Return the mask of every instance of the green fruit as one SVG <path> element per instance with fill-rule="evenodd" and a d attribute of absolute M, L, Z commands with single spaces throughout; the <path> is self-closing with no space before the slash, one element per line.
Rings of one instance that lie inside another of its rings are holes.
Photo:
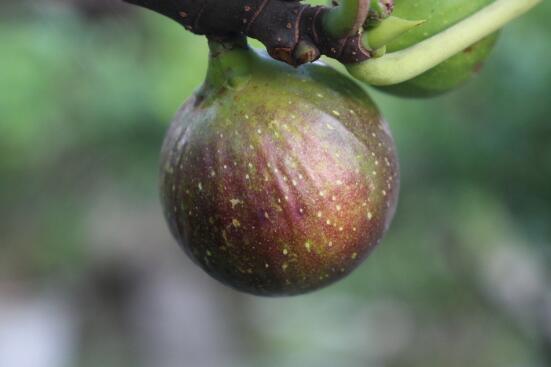
<path fill-rule="evenodd" d="M 161 190 L 164 209 L 172 233 L 191 259 L 215 279 L 238 290 L 259 295 L 291 295 L 311 291 L 332 283 L 350 273 L 380 241 L 390 222 L 397 202 L 399 183 L 398 165 L 394 144 L 387 125 L 366 93 L 350 80 L 328 67 L 318 63 L 296 68 L 250 53 L 248 78 L 240 77 L 236 84 L 206 83 L 204 88 L 187 101 L 173 122 L 166 137 L 162 152 Z"/>
<path fill-rule="evenodd" d="M 469 79 L 473 74 L 477 73 L 495 45 L 498 35 L 496 33 L 487 37 L 444 62 L 413 79 L 393 86 L 376 87 L 386 92 L 404 97 L 428 97 L 444 93 L 457 87 Z M 394 41 L 387 45 L 387 52 L 392 52 L 404 49 L 422 41 L 446 29 L 452 25 L 474 13 L 495 0 L 395 0 L 394 16 L 406 19 L 425 19 L 425 23 L 411 30 Z"/>

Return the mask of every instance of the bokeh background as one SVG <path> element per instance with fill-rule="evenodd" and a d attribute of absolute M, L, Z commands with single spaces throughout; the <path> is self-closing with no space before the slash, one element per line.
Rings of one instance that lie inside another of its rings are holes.
<path fill-rule="evenodd" d="M 551 366 L 551 48 L 549 23 L 551 8 L 549 1 L 505 29 L 495 52 L 480 75 L 460 90 L 432 100 L 405 100 L 370 91 L 394 129 L 402 166 L 401 200 L 393 226 L 384 241 L 363 266 L 344 281 L 316 293 L 292 298 L 265 299 L 239 294 L 214 282 L 190 262 L 169 235 L 160 210 L 157 182 L 159 149 L 167 124 L 179 106 L 201 82 L 206 68 L 206 42 L 165 18 L 109 0 L 1 0 L 0 5 L 0 367 L 126 367 L 298 366 L 309 367 L 414 367 L 421 366 L 522 367 Z"/>

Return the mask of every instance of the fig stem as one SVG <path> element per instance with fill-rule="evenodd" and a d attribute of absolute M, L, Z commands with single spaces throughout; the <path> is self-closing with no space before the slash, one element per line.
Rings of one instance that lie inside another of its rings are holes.
<path fill-rule="evenodd" d="M 351 36 L 357 33 L 362 27 L 368 15 L 370 7 L 370 0 L 341 0 L 337 6 L 330 9 L 324 17 L 323 22 L 324 29 L 329 35 L 335 39 L 338 39 Z"/>
<path fill-rule="evenodd" d="M 380 86 L 397 84 L 411 79 L 429 70 L 442 62 L 503 27 L 507 23 L 522 15 L 544 0 L 495 0 L 494 2 L 449 28 L 421 42 L 403 50 L 389 53 L 379 58 L 374 58 L 355 64 L 346 65 L 349 73 L 357 79 L 368 84 Z"/>
<path fill-rule="evenodd" d="M 205 87 L 224 87 L 236 89 L 240 87 L 248 81 L 250 76 L 252 58 L 255 54 L 250 50 L 245 37 L 239 37 L 225 40 L 210 38 L 208 39 L 209 51 L 209 60 L 206 80 L 205 81 Z"/>

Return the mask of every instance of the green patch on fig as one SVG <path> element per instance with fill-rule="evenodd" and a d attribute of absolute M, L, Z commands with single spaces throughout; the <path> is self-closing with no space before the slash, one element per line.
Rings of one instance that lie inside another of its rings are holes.
<path fill-rule="evenodd" d="M 161 193 L 165 214 L 173 235 L 191 259 L 215 279 L 238 290 L 259 295 L 293 295 L 315 290 L 341 279 L 358 266 L 381 240 L 392 219 L 398 198 L 399 180 L 398 164 L 393 140 L 387 125 L 369 96 L 353 82 L 327 66 L 317 63 L 296 69 L 247 51 L 238 51 L 248 53 L 248 78 L 240 78 L 238 84 L 221 82 L 219 75 L 225 64 L 211 55 L 211 67 L 204 87 L 185 103 L 170 127 L 162 149 Z"/>
<path fill-rule="evenodd" d="M 485 38 L 440 64 L 415 78 L 402 83 L 390 86 L 376 87 L 381 90 L 393 94 L 406 97 L 429 97 L 444 93 L 457 87 L 466 81 L 474 74 L 478 72 L 492 50 L 498 37 L 497 32 Z M 444 30 L 493 2 L 494 0 L 395 0 L 395 5 L 393 15 L 405 19 L 425 19 L 424 23 L 406 33 L 394 41 L 387 45 L 387 52 L 399 51 L 422 41 Z"/>

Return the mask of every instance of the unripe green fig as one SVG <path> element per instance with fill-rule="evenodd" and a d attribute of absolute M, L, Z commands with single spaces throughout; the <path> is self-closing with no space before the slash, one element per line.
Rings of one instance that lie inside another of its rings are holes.
<path fill-rule="evenodd" d="M 385 92 L 406 97 L 429 97 L 444 93 L 457 87 L 469 79 L 473 74 L 477 73 L 491 52 L 496 42 L 498 34 L 494 33 L 469 47 L 435 67 L 412 79 L 402 83 L 390 86 L 377 87 Z M 493 2 L 494 0 L 395 0 L 393 15 L 400 18 L 416 20 L 425 20 L 425 22 L 397 38 L 386 47 L 387 52 L 399 51 L 418 43 L 444 30 Z"/>
<path fill-rule="evenodd" d="M 215 279 L 240 291 L 267 296 L 300 294 L 323 287 L 344 277 L 360 264 L 381 240 L 390 223 L 397 203 L 399 184 L 398 165 L 394 142 L 387 125 L 369 96 L 353 82 L 327 66 L 317 62 L 297 69 L 243 49 L 239 55 L 212 52 L 208 77 L 203 88 L 186 102 L 172 123 L 162 149 L 161 189 L 164 211 L 173 235 L 192 260 Z M 240 59 L 241 70 L 234 70 L 235 59 Z"/>

